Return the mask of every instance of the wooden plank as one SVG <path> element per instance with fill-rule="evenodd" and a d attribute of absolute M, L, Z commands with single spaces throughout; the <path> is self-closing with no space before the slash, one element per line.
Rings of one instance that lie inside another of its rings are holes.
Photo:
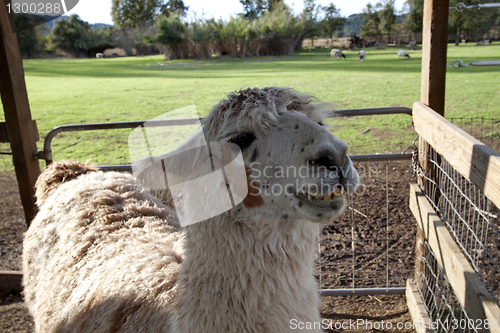
<path fill-rule="evenodd" d="M 457 171 L 474 184 L 498 207 L 500 207 L 500 154 L 488 146 L 473 137 L 454 125 L 444 118 L 438 115 L 422 103 L 416 102 L 413 108 L 413 119 L 416 132 L 426 141 L 454 167 Z"/>
<path fill-rule="evenodd" d="M 425 253 L 425 234 L 423 230 L 418 226 L 417 227 L 416 247 L 415 266 L 415 281 L 418 287 L 422 288 L 423 282 L 423 277 L 425 265 L 419 258 L 423 257 Z"/>
<path fill-rule="evenodd" d="M 424 303 L 418 290 L 417 285 L 414 281 L 408 279 L 406 286 L 406 298 L 408 309 L 412 318 L 414 324 L 414 328 L 417 333 L 433 333 L 437 331 L 431 328 L 431 319 L 424 305 Z"/>
<path fill-rule="evenodd" d="M 488 319 L 492 320 L 500 318 L 500 309 L 496 302 L 465 257 L 442 221 L 441 221 L 429 202 L 416 183 L 410 186 L 410 208 L 417 221 L 417 223 L 424 232 L 427 240 L 436 257 L 439 264 L 444 270 L 451 285 L 458 299 L 468 314 L 471 319 Z M 496 332 L 500 333 L 500 327 L 491 328 L 490 332 Z"/>
<path fill-rule="evenodd" d="M 22 291 L 22 273 L 19 271 L 0 271 L 0 291 L 5 292 L 17 292 Z"/>
<path fill-rule="evenodd" d="M 0 143 L 6 143 L 10 142 L 7 130 L 6 122 L 4 121 L 0 121 Z"/>
<path fill-rule="evenodd" d="M 0 143 L 6 143 L 10 142 L 8 134 L 7 125 L 8 124 L 4 121 L 0 121 Z M 33 120 L 34 133 L 35 137 L 35 141 L 39 141 L 40 139 L 37 127 L 36 120 Z"/>
<path fill-rule="evenodd" d="M 1 96 L 13 158 L 14 165 L 27 225 L 33 219 L 36 213 L 34 184 L 40 173 L 40 168 L 38 160 L 34 155 L 37 150 L 35 139 L 35 132 L 30 110 L 24 77 L 24 71 L 16 36 L 12 29 L 7 11 L 5 6 L 0 6 L 0 88 Z"/>
<path fill-rule="evenodd" d="M 422 48 L 421 96 L 421 102 L 429 106 L 434 110 L 444 116 L 445 96 L 446 68 L 448 29 L 448 24 L 449 0 L 424 0 Z"/>

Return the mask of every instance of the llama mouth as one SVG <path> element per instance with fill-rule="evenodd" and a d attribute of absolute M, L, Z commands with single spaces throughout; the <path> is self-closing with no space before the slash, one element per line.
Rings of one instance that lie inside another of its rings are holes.
<path fill-rule="evenodd" d="M 295 195 L 299 200 L 317 208 L 326 209 L 337 209 L 343 205 L 344 201 L 344 195 L 342 189 L 337 189 L 332 192 L 325 195 L 315 195 L 310 193 L 304 192 L 300 192 Z"/>

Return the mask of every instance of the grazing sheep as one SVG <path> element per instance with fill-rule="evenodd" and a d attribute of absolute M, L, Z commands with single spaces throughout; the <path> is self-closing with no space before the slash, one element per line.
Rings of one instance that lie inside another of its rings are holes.
<path fill-rule="evenodd" d="M 314 103 L 314 99 L 283 88 L 254 88 L 232 93 L 214 107 L 203 123 L 203 131 L 208 142 L 232 142 L 240 147 L 247 170 L 249 193 L 242 203 L 217 216 L 181 229 L 174 213 L 140 186 L 132 176 L 115 172 L 103 172 L 77 162 L 64 161 L 51 164 L 38 179 L 36 189 L 39 211 L 25 236 L 23 259 L 23 280 L 26 302 L 35 322 L 35 332 L 103 333 L 107 332 L 138 333 L 246 332 L 250 333 L 321 332 L 319 311 L 320 299 L 314 274 L 315 245 L 318 223 L 330 223 L 343 212 L 347 203 L 345 192 L 355 191 L 359 178 L 347 154 L 347 145 L 321 125 L 327 105 Z M 303 323 L 313 323 L 312 329 L 296 329 Z M 298 175 L 292 171 L 300 167 Z"/>
<path fill-rule="evenodd" d="M 334 57 L 338 59 L 341 58 L 341 57 L 345 59 L 346 58 L 342 51 L 338 49 L 332 49 L 331 52 L 331 57 Z"/>
<path fill-rule="evenodd" d="M 360 50 L 358 54 L 358 57 L 360 61 L 364 61 L 364 60 L 366 57 L 366 51 L 364 50 Z"/>
<path fill-rule="evenodd" d="M 410 43 L 409 41 L 409 46 L 407 47 L 411 50 L 415 50 L 417 45 L 416 41 L 411 41 Z"/>
<path fill-rule="evenodd" d="M 96 57 L 97 59 L 101 59 L 104 58 L 104 54 L 102 53 L 96 53 Z"/>
<path fill-rule="evenodd" d="M 400 51 L 399 49 L 397 53 L 398 55 L 398 56 L 400 59 L 406 57 L 408 59 L 410 59 L 410 55 L 404 50 L 400 49 Z"/>

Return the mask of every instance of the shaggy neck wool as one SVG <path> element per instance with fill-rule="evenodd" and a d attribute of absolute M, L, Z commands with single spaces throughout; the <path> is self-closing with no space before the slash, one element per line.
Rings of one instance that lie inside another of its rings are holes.
<path fill-rule="evenodd" d="M 185 254 L 186 258 L 183 264 L 180 280 L 181 285 L 176 318 L 178 332 L 214 332 L 218 330 L 222 332 L 251 332 L 268 333 L 290 332 L 290 320 L 319 322 L 319 298 L 313 272 L 315 236 L 317 232 L 317 225 L 305 221 L 289 220 L 261 221 L 257 220 L 233 221 L 227 214 L 186 228 Z"/>

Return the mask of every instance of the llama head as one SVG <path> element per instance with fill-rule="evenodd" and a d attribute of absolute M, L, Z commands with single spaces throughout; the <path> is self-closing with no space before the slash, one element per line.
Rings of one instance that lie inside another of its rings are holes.
<path fill-rule="evenodd" d="M 278 88 L 252 88 L 233 93 L 214 107 L 204 122 L 204 131 L 208 141 L 215 142 L 229 142 L 239 146 L 242 152 L 247 172 L 249 194 L 237 210 L 245 215 L 279 216 L 288 219 L 304 219 L 317 222 L 330 222 L 342 213 L 347 203 L 346 194 L 353 193 L 359 182 L 359 177 L 347 155 L 348 147 L 345 143 L 330 133 L 324 126 L 323 121 L 328 105 L 315 103 L 314 98 L 302 95 L 290 89 Z"/>

